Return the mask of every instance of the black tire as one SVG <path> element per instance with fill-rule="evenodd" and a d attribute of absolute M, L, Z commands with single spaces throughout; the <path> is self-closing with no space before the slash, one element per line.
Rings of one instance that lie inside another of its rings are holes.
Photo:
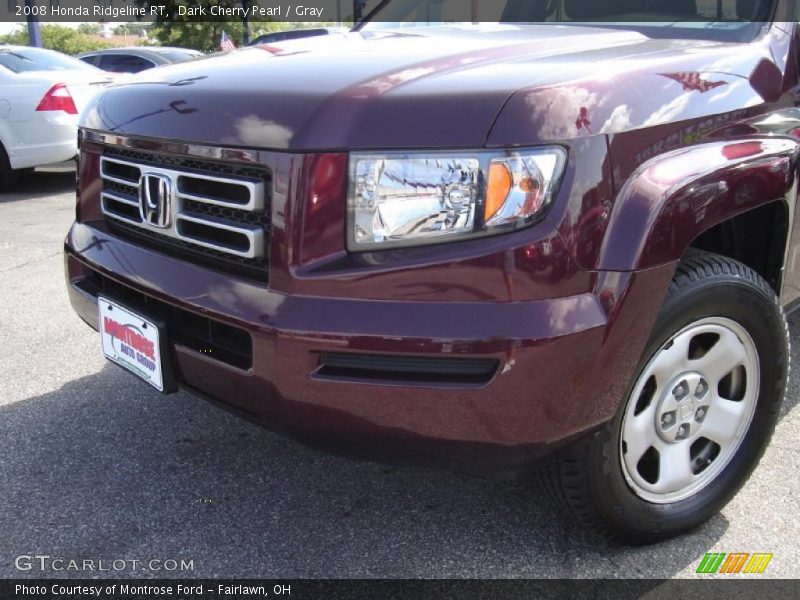
<path fill-rule="evenodd" d="M 19 172 L 11 168 L 7 154 L 1 143 L 0 146 L 0 192 L 4 192 L 9 190 L 19 181 Z"/>
<path fill-rule="evenodd" d="M 753 270 L 729 258 L 709 253 L 692 251 L 679 265 L 628 393 L 615 418 L 588 438 L 569 447 L 542 468 L 545 485 L 570 514 L 583 523 L 619 541 L 634 544 L 657 542 L 691 530 L 705 522 L 722 509 L 745 483 L 758 463 L 772 435 L 784 396 L 789 366 L 789 335 L 784 313 L 772 288 Z M 667 503 L 650 502 L 636 494 L 625 478 L 620 440 L 622 423 L 635 383 L 656 352 L 669 347 L 672 338 L 687 325 L 709 317 L 723 317 L 736 322 L 750 335 L 758 355 L 759 382 L 753 415 L 745 434 L 730 460 L 707 485 L 686 498 Z"/>

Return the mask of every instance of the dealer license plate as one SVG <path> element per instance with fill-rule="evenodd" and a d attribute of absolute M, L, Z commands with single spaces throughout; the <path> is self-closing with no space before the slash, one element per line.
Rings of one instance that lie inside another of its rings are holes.
<path fill-rule="evenodd" d="M 156 324 L 144 317 L 104 297 L 98 297 L 100 326 L 99 327 L 103 352 L 106 357 L 139 377 L 160 391 L 164 392 L 164 376 L 161 352 L 161 332 Z"/>

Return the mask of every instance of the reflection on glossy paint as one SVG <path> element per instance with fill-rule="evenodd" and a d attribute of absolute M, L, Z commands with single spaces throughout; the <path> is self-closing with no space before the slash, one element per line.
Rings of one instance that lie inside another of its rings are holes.
<path fill-rule="evenodd" d="M 605 324 L 605 315 L 594 295 L 586 294 L 569 298 L 563 298 L 559 302 L 548 304 L 547 309 L 550 329 L 560 335 L 574 333 Z"/>
<path fill-rule="evenodd" d="M 631 109 L 626 103 L 615 107 L 607 119 L 600 128 L 599 133 L 613 133 L 626 130 L 630 128 L 632 123 L 631 118 Z"/>
<path fill-rule="evenodd" d="M 203 75 L 201 76 L 197 76 L 186 78 L 182 78 L 172 82 L 166 83 L 171 87 L 180 87 L 192 85 L 207 78 L 209 76 Z"/>
<path fill-rule="evenodd" d="M 656 164 L 646 170 L 644 176 L 655 183 L 671 185 L 684 181 L 706 170 L 723 163 L 724 157 L 719 147 L 715 145 L 697 148 L 690 153 L 679 151 L 670 157 L 656 159 Z"/>
<path fill-rule="evenodd" d="M 237 135 L 234 137 L 223 139 L 222 142 L 228 144 L 240 144 L 248 146 L 287 149 L 294 134 L 293 129 L 270 120 L 263 119 L 254 114 L 250 114 L 236 120 L 234 125 Z"/>
<path fill-rule="evenodd" d="M 564 86 L 566 87 L 551 89 L 544 97 L 538 94 L 530 94 L 526 99 L 530 121 L 539 125 L 537 137 L 543 140 L 569 139 L 575 136 L 578 125 L 585 127 L 588 116 L 598 101 L 598 95 L 583 87 L 577 86 Z M 589 133 L 588 129 L 584 128 L 584 132 Z"/>
<path fill-rule="evenodd" d="M 588 117 L 588 108 L 584 106 L 580 108 L 578 116 L 575 122 L 576 128 L 579 131 L 584 128 L 591 134 L 592 132 L 591 126 L 591 122 Z"/>
<path fill-rule="evenodd" d="M 737 162 L 759 156 L 790 151 L 794 146 L 794 142 L 788 140 L 774 139 L 772 140 L 751 141 L 723 144 L 715 143 L 685 151 L 678 151 L 673 156 L 657 159 L 656 164 L 645 170 L 645 177 L 659 184 L 684 184 L 702 174 L 724 166 L 731 167 Z"/>
<path fill-rule="evenodd" d="M 364 83 L 354 88 L 350 94 L 354 97 L 360 96 L 362 92 L 369 96 L 377 94 L 384 94 L 399 86 L 414 80 L 419 79 L 436 72 L 436 68 L 430 66 L 428 67 L 414 67 L 390 74 L 384 76 Z"/>
<path fill-rule="evenodd" d="M 649 116 L 644 119 L 642 126 L 647 127 L 668 123 L 677 119 L 686 112 L 691 103 L 691 97 L 687 94 L 681 94 L 674 97 L 669 101 L 659 105 L 656 108 Z"/>
<path fill-rule="evenodd" d="M 751 157 L 761 153 L 764 151 L 764 146 L 763 142 L 755 141 L 747 141 L 743 142 L 728 144 L 722 147 L 721 152 L 723 157 L 729 160 Z"/>
<path fill-rule="evenodd" d="M 660 73 L 659 75 L 675 81 L 682 85 L 683 91 L 692 92 L 706 93 L 713 89 L 729 84 L 725 81 L 711 81 L 706 79 L 698 72 L 678 72 L 676 73 Z"/>
<path fill-rule="evenodd" d="M 273 293 L 265 294 L 263 289 L 248 283 L 231 280 L 226 284 L 209 286 L 203 295 L 220 307 L 228 314 L 243 314 L 260 315 L 262 319 L 267 320 L 277 314 L 286 297 L 281 294 Z M 203 297 L 192 299 L 199 300 Z"/>

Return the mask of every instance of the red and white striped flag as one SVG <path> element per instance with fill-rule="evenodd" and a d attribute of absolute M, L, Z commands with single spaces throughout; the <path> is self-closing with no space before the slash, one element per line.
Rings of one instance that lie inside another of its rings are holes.
<path fill-rule="evenodd" d="M 227 34 L 223 29 L 221 36 L 220 43 L 220 50 L 224 52 L 232 51 L 236 49 L 236 47 L 233 41 Z"/>
<path fill-rule="evenodd" d="M 665 73 L 659 74 L 681 84 L 685 92 L 696 91 L 701 93 L 705 93 L 717 87 L 727 85 L 726 81 L 710 81 L 701 78 L 700 73 L 696 72 L 678 72 L 676 73 Z"/>

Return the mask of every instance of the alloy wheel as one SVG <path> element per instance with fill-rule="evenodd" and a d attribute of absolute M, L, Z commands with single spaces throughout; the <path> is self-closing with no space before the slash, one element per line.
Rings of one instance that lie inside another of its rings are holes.
<path fill-rule="evenodd" d="M 696 493 L 714 480 L 736 454 L 753 418 L 759 387 L 759 360 L 755 345 L 748 332 L 733 320 L 721 317 L 711 317 L 694 322 L 681 330 L 656 352 L 639 376 L 625 410 L 621 429 L 619 454 L 624 475 L 629 486 L 638 496 L 650 502 L 662 504 L 680 501 Z"/>

